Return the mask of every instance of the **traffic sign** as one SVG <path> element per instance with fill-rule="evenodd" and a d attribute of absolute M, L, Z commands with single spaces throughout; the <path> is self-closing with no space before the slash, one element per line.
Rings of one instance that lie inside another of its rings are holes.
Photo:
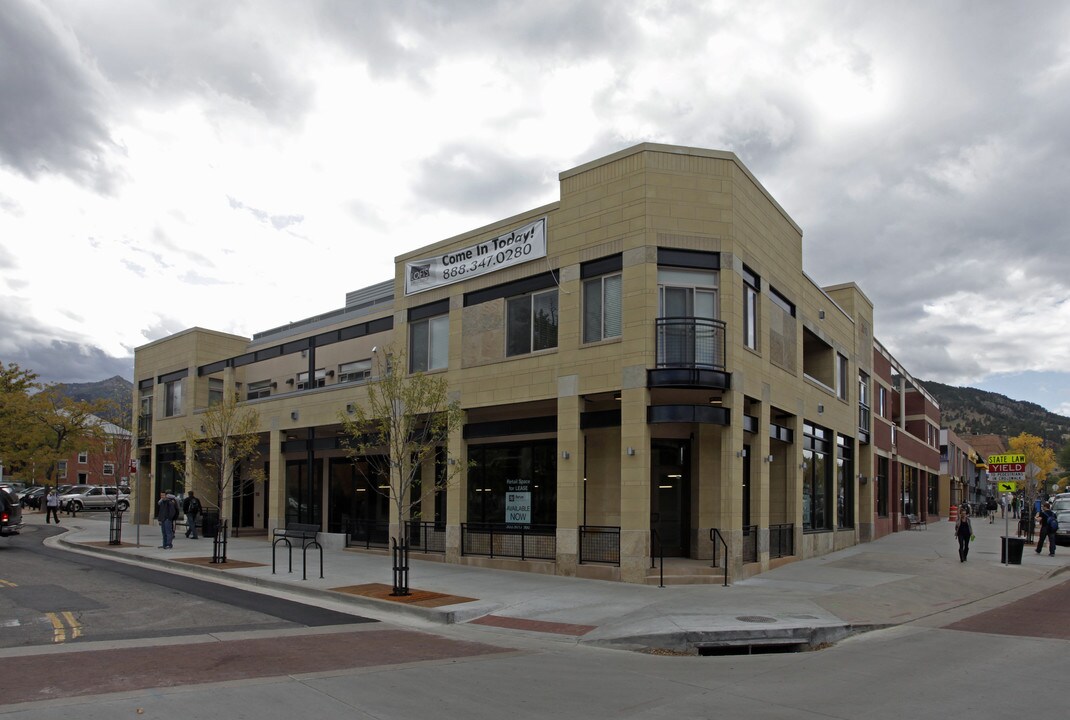
<path fill-rule="evenodd" d="M 987 463 L 990 465 L 1007 464 L 1016 463 L 1025 465 L 1026 459 L 1025 454 L 1014 453 L 1016 454 L 996 454 L 988 456 Z"/>
<path fill-rule="evenodd" d="M 990 463 L 988 466 L 988 473 L 992 475 L 1009 473 L 1020 474 L 1024 474 L 1026 469 L 1025 463 L 1006 463 L 994 464 Z"/>
<path fill-rule="evenodd" d="M 1018 483 L 1014 482 L 997 482 L 998 492 L 1003 493 L 1009 493 L 1016 492 L 1018 488 Z"/>

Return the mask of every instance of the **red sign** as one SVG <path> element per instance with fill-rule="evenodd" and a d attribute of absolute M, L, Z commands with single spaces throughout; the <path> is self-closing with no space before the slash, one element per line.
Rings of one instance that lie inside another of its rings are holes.
<path fill-rule="evenodd" d="M 137 473 L 137 459 L 130 459 L 129 471 L 132 476 Z"/>
<path fill-rule="evenodd" d="M 988 474 L 1011 473 L 1024 473 L 1026 467 L 1024 463 L 1007 463 L 1003 464 L 988 464 Z"/>

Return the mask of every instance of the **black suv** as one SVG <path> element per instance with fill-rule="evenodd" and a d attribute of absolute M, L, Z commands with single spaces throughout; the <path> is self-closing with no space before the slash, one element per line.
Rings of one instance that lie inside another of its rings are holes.
<path fill-rule="evenodd" d="M 22 527 L 22 509 L 19 503 L 9 491 L 0 487 L 0 536 L 4 536 L 17 534 Z"/>

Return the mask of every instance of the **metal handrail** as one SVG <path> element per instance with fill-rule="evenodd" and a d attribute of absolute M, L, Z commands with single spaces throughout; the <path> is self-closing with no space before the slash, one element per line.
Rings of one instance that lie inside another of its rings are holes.
<path fill-rule="evenodd" d="M 728 546 L 726 541 L 717 528 L 710 528 L 710 537 L 711 543 L 715 543 L 718 539 L 724 548 L 724 556 L 725 560 L 724 567 L 724 587 L 728 587 Z M 716 567 L 716 544 L 714 544 L 713 561 L 712 567 Z"/>

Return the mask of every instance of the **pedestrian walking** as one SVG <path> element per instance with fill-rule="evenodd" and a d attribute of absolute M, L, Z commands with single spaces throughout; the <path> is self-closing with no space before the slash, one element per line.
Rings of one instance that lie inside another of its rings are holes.
<path fill-rule="evenodd" d="M 56 524 L 60 523 L 58 516 L 59 504 L 59 495 L 56 488 L 50 488 L 45 500 L 46 512 L 46 524 L 54 520 Z"/>
<path fill-rule="evenodd" d="M 179 511 L 177 501 L 174 496 L 170 491 L 161 491 L 159 500 L 157 506 L 157 517 L 160 522 L 163 540 L 163 544 L 158 548 L 163 549 L 172 549 L 173 545 L 174 531 L 174 523 Z"/>
<path fill-rule="evenodd" d="M 1046 539 L 1048 540 L 1049 546 L 1049 556 L 1055 557 L 1055 532 L 1058 528 L 1058 523 L 1055 514 L 1052 512 L 1050 503 L 1044 503 L 1036 519 L 1039 525 L 1039 540 L 1035 552 L 1041 554 Z"/>
<path fill-rule="evenodd" d="M 183 502 L 182 509 L 186 519 L 187 528 L 185 534 L 186 538 L 198 539 L 197 530 L 197 522 L 198 518 L 201 513 L 201 503 L 195 496 L 194 491 L 190 490 Z"/>
<path fill-rule="evenodd" d="M 994 523 L 995 513 L 997 506 L 995 499 L 991 497 L 987 499 L 986 505 L 988 517 L 990 524 Z"/>
<path fill-rule="evenodd" d="M 969 549 L 969 545 L 973 538 L 973 532 L 971 523 L 968 515 L 962 515 L 958 520 L 955 527 L 955 533 L 958 543 L 960 562 L 966 562 Z"/>

